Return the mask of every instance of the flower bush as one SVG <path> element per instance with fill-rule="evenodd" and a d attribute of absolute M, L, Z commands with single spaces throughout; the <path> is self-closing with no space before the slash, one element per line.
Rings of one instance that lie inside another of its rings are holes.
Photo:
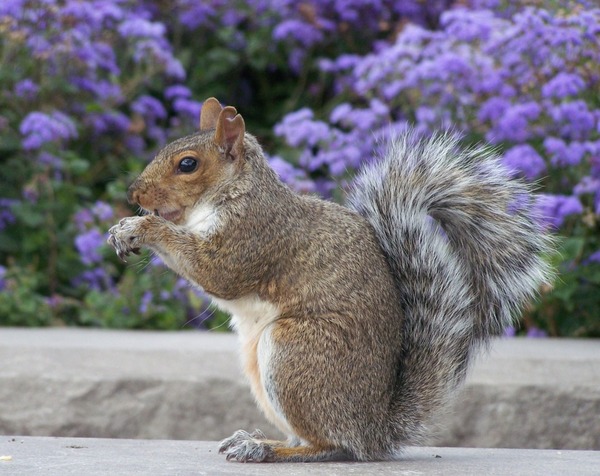
<path fill-rule="evenodd" d="M 529 326 L 540 325 L 553 335 L 599 333 L 600 292 L 600 102 L 597 94 L 600 78 L 600 10 L 584 8 L 561 11 L 527 8 L 507 16 L 488 10 L 453 9 L 442 13 L 438 31 L 409 24 L 393 41 L 379 44 L 375 51 L 366 55 L 343 55 L 334 60 L 321 60 L 321 68 L 334 75 L 337 94 L 328 111 L 316 112 L 306 108 L 285 116 L 275 129 L 296 152 L 297 168 L 285 168 L 283 178 L 296 187 L 327 193 L 342 186 L 355 169 L 385 146 L 385 140 L 412 123 L 424 135 L 435 129 L 454 129 L 462 133 L 466 144 L 486 141 L 494 144 L 503 155 L 504 162 L 516 175 L 537 183 L 542 190 L 538 205 L 542 225 L 563 234 L 561 254 L 553 257 L 562 274 L 552 291 L 547 290 L 541 305 L 528 316 Z"/>
<path fill-rule="evenodd" d="M 459 130 L 467 144 L 486 140 L 495 145 L 514 174 L 536 183 L 542 193 L 538 205 L 543 224 L 562 236 L 559 255 L 551 256 L 561 273 L 556 283 L 526 315 L 523 324 L 528 335 L 600 335 L 600 105 L 597 93 L 600 76 L 600 10 L 582 1 L 562 2 L 563 7 L 532 8 L 518 2 L 491 0 L 450 1 L 280 0 L 173 0 L 4 0 L 0 5 L 0 158 L 3 176 L 0 194 L 0 325 L 84 325 L 141 328 L 221 327 L 225 317 L 208 310 L 205 298 L 146 254 L 125 266 L 105 244 L 107 229 L 121 217 L 136 213 L 125 201 L 126 187 L 164 143 L 196 129 L 201 99 L 212 95 L 241 109 L 251 132 L 259 136 L 281 178 L 298 190 L 340 200 L 355 170 L 384 150 L 387 139 L 412 124 L 424 135 L 439 127 Z"/>
<path fill-rule="evenodd" d="M 200 104 L 191 99 L 192 93 L 182 82 L 186 75 L 180 61 L 175 57 L 163 23 L 154 21 L 149 9 L 125 1 L 67 1 L 13 0 L 0 4 L 1 65 L 0 95 L 0 157 L 2 161 L 2 198 L 0 202 L 0 262 L 4 265 L 0 298 L 0 323 L 22 325 L 71 324 L 171 328 L 201 314 L 203 303 L 193 292 L 151 265 L 148 273 L 141 273 L 139 268 L 126 268 L 116 261 L 105 245 L 107 228 L 120 216 L 130 213 L 124 202 L 128 173 L 140 173 L 146 160 L 171 137 L 191 131 L 198 118 Z"/>

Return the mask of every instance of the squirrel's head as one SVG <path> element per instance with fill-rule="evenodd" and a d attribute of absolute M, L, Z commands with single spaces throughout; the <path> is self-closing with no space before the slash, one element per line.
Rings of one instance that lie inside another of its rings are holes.
<path fill-rule="evenodd" d="M 128 198 L 131 203 L 135 203 L 150 213 L 154 213 L 176 224 L 184 224 L 195 207 L 207 201 L 227 184 L 231 184 L 244 166 L 246 153 L 244 141 L 245 133 L 244 120 L 231 105 L 223 108 L 215 98 L 209 98 L 203 103 L 200 120 L 200 132 L 172 142 L 162 149 L 130 187 L 128 191 Z"/>

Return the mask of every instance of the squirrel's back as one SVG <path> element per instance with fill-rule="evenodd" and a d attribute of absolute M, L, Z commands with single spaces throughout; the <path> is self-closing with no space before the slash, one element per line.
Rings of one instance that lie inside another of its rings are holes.
<path fill-rule="evenodd" d="M 464 376 L 475 351 L 511 324 L 519 311 L 551 277 L 550 265 L 543 259 L 553 242 L 540 228 L 534 212 L 534 199 L 528 186 L 520 180 L 515 180 L 490 148 L 482 147 L 460 150 L 457 138 L 447 133 L 420 141 L 410 132 L 393 140 L 385 157 L 366 167 L 357 179 L 350 197 L 351 206 L 372 224 L 400 292 L 400 305 L 404 314 L 402 348 L 392 413 L 395 423 L 397 444 L 416 442 L 426 435 L 428 425 L 438 409 L 442 408 Z"/>

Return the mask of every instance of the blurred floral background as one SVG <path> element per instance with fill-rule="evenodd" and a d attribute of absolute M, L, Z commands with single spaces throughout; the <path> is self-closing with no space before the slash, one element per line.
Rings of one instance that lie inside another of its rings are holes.
<path fill-rule="evenodd" d="M 526 313 L 512 333 L 533 336 L 600 336 L 600 14 L 593 1 L 559 0 L 408 0 L 404 1 L 368 0 L 1 0 L 0 13 L 0 324 L 26 326 L 67 325 L 154 329 L 225 328 L 226 317 L 212 309 L 204 297 L 147 254 L 124 265 L 105 244 L 108 227 L 136 211 L 124 200 L 127 185 L 167 141 L 196 130 L 202 99 L 211 96 L 237 107 L 268 153 L 270 161 L 285 182 L 298 191 L 343 201 L 344 189 L 360 165 L 380 153 L 390 135 L 412 124 L 424 135 L 442 127 L 461 131 L 465 144 L 487 141 L 495 146 L 515 175 L 535 183 L 540 193 L 538 205 L 544 225 L 559 235 L 559 252 L 548 257 L 559 269 L 558 279 Z"/>

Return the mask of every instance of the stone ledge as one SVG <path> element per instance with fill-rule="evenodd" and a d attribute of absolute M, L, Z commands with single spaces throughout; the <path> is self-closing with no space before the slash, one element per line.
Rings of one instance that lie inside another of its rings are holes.
<path fill-rule="evenodd" d="M 297 476 L 301 475 L 326 476 L 357 474 L 364 476 L 377 475 L 403 475 L 460 476 L 469 475 L 526 476 L 541 475 L 546 476 L 576 474 L 580 476 L 597 475 L 600 464 L 600 452 L 584 451 L 530 450 L 455 448 L 408 448 L 399 460 L 368 463 L 346 462 L 272 464 L 244 464 L 226 461 L 223 455 L 217 454 L 217 442 L 190 441 L 63 438 L 2 436 L 0 440 L 0 456 L 10 456 L 10 461 L 0 461 L 0 474 L 61 476 L 148 475 L 160 476 L 185 475 L 282 475 Z"/>
<path fill-rule="evenodd" d="M 255 405 L 239 368 L 236 337 L 230 334 L 194 332 L 141 332 L 80 329 L 19 329 L 5 328 L 0 330 L 0 434 L 85 437 L 216 440 L 226 437 L 239 428 L 261 428 L 271 437 L 279 433 L 264 420 Z M 441 425 L 440 437 L 431 444 L 446 446 L 507 447 L 600 450 L 600 340 L 505 339 L 496 341 L 488 355 L 480 357 L 448 417 Z"/>

